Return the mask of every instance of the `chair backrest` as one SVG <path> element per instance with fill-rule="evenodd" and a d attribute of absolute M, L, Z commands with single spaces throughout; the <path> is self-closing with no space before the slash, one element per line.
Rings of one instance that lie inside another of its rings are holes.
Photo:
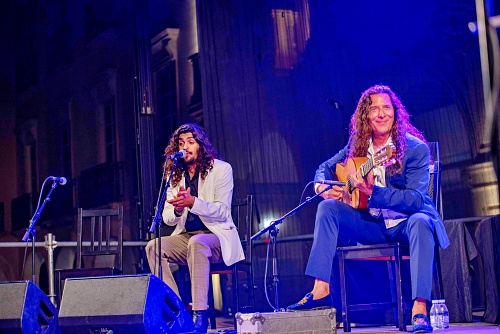
<path fill-rule="evenodd" d="M 442 208 L 441 176 L 441 163 L 439 155 L 439 142 L 428 142 L 430 153 L 433 163 L 430 167 L 430 175 L 429 186 L 428 191 L 432 201 L 442 218 L 443 215 Z"/>
<path fill-rule="evenodd" d="M 120 206 L 116 209 L 106 209 L 88 210 L 78 209 L 77 242 L 77 252 L 76 256 L 77 264 L 77 268 L 82 268 L 82 258 L 85 256 L 94 256 L 96 257 L 109 255 L 113 255 L 116 259 L 117 268 L 122 270 L 123 228 L 123 207 Z"/>
<path fill-rule="evenodd" d="M 239 235 L 241 240 L 245 255 L 245 261 L 251 262 L 252 256 L 251 238 L 252 234 L 253 212 L 253 195 L 248 195 L 241 199 L 233 199 L 232 204 L 232 217 L 235 224 L 237 226 Z"/>
<path fill-rule="evenodd" d="M 443 211 L 441 185 L 441 172 L 442 164 L 440 160 L 439 149 L 439 142 L 429 142 L 428 144 L 433 163 L 430 167 L 430 178 L 428 191 L 431 198 L 442 219 L 443 219 Z M 441 271 L 439 251 L 439 244 L 435 243 L 435 255 L 433 265 L 433 276 L 432 295 L 433 299 L 442 299 L 443 293 L 443 284 L 441 275 Z"/>

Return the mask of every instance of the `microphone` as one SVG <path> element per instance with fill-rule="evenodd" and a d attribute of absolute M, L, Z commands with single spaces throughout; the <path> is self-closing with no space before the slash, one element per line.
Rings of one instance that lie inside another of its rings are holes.
<path fill-rule="evenodd" d="M 61 177 L 49 176 L 48 179 L 52 180 L 59 183 L 61 185 L 65 185 L 67 183 L 67 179 L 65 177 Z"/>
<path fill-rule="evenodd" d="M 319 181 L 314 181 L 315 183 L 331 185 L 342 186 L 346 185 L 345 184 L 344 182 L 335 181 L 331 180 L 323 180 Z"/>
<path fill-rule="evenodd" d="M 182 150 L 178 152 L 166 157 L 167 160 L 170 160 L 180 158 L 184 158 L 186 155 L 186 151 L 184 150 Z"/>

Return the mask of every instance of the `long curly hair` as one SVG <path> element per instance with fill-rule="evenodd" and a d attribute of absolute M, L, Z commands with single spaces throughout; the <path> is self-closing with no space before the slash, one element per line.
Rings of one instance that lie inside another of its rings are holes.
<path fill-rule="evenodd" d="M 165 157 L 175 153 L 179 151 L 179 135 L 186 133 L 192 133 L 193 137 L 200 146 L 197 159 L 196 160 L 196 173 L 199 173 L 202 179 L 205 179 L 208 173 L 213 167 L 214 159 L 220 159 L 220 156 L 209 140 L 206 134 L 199 125 L 192 123 L 185 123 L 175 130 L 171 136 L 164 152 Z M 187 165 L 183 159 L 179 159 L 179 166 L 182 168 L 176 168 L 172 177 L 171 182 L 174 187 L 178 185 L 187 167 Z M 172 160 L 166 160 L 163 165 L 166 171 L 165 178 L 171 173 L 173 162 Z"/>
<path fill-rule="evenodd" d="M 349 157 L 362 157 L 367 156 L 368 149 L 372 132 L 368 119 L 371 102 L 370 96 L 373 94 L 388 94 L 394 107 L 394 121 L 391 132 L 392 141 L 396 148 L 396 162 L 392 165 L 387 167 L 387 172 L 392 175 L 402 172 L 403 159 L 407 146 L 406 133 L 409 133 L 427 143 L 422 133 L 411 124 L 409 120 L 409 115 L 398 96 L 386 85 L 379 84 L 369 88 L 362 93 L 356 109 L 351 117 L 350 130 L 351 143 L 349 153 Z"/>

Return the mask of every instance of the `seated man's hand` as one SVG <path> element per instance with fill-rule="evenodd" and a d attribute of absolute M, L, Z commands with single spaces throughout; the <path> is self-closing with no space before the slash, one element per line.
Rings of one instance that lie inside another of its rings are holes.
<path fill-rule="evenodd" d="M 372 172 L 368 173 L 364 179 L 362 176 L 360 171 L 359 169 L 356 173 L 351 175 L 350 177 L 353 184 L 355 188 L 357 188 L 362 192 L 369 196 L 371 196 L 373 191 L 374 185 L 374 180 L 375 182 L 374 176 Z"/>
<path fill-rule="evenodd" d="M 320 195 L 322 198 L 327 199 L 332 199 L 341 200 L 342 196 L 342 187 L 338 186 L 333 186 L 333 187 Z M 318 193 L 324 190 L 324 189 L 329 186 L 325 184 L 322 184 L 317 187 L 317 191 Z"/>
<path fill-rule="evenodd" d="M 174 210 L 178 212 L 179 213 L 186 207 L 192 207 L 195 201 L 195 197 L 190 194 L 190 188 L 186 189 L 182 186 L 181 186 L 179 191 L 178 193 L 174 198 L 167 201 L 170 204 L 174 206 Z"/>

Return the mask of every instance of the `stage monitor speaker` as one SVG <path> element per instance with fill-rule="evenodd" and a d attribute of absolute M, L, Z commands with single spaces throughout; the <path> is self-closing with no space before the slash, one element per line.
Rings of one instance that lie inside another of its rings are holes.
<path fill-rule="evenodd" d="M 59 333 L 58 322 L 58 314 L 57 310 L 43 291 L 30 281 L 15 281 L 7 282 L 0 282 L 0 334 L 32 333 L 49 334 L 55 334 Z"/>
<path fill-rule="evenodd" d="M 192 330 L 193 322 L 189 313 L 175 293 L 162 281 L 154 275 L 117 276 L 82 278 L 67 278 L 65 284 L 59 314 L 59 325 L 62 334 L 67 334 L 142 333 L 152 334 L 161 333 L 184 333 Z"/>

